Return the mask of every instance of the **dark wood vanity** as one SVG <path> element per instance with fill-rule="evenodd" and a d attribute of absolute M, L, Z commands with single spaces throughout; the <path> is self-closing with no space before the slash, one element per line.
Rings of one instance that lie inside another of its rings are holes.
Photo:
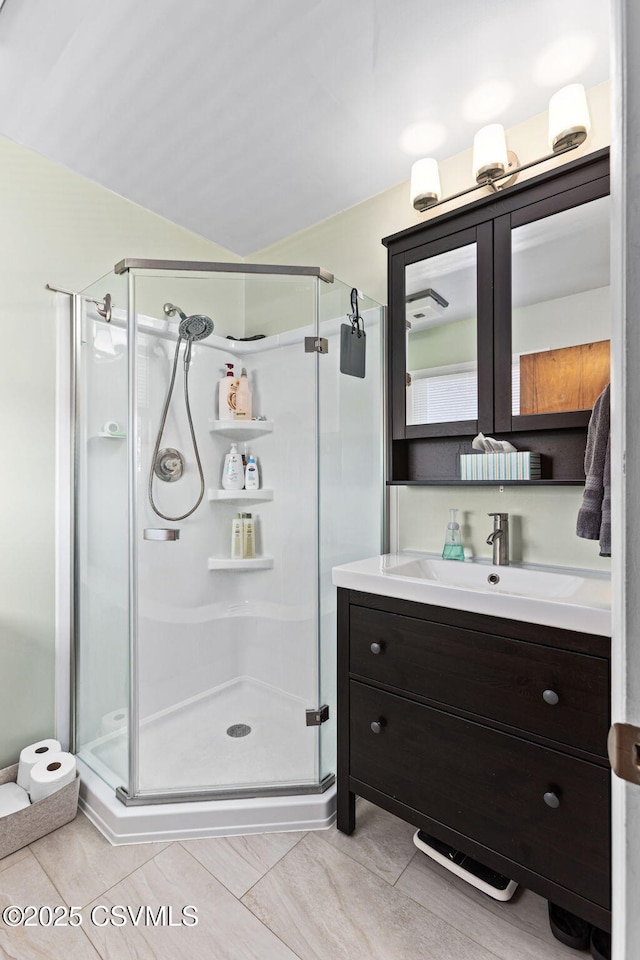
<path fill-rule="evenodd" d="M 600 927 L 610 929 L 610 770 L 605 749 L 609 722 L 609 639 L 599 636 L 423 604 L 340 588 L 338 592 L 338 829 L 348 834 L 355 829 L 355 797 L 361 796 Z"/>
<path fill-rule="evenodd" d="M 530 483 L 584 483 L 583 463 L 586 431 L 593 402 L 609 380 L 608 230 L 609 157 L 606 148 L 383 239 L 388 251 L 390 464 L 389 483 L 460 483 L 459 454 L 471 452 L 471 439 L 479 432 L 511 441 L 518 449 L 542 454 L 542 479 Z M 452 396 L 458 397 L 458 408 L 451 410 Z"/>

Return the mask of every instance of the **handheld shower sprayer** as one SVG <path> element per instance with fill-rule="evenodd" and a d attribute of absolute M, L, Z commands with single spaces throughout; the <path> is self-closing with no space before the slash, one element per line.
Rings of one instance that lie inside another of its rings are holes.
<path fill-rule="evenodd" d="M 177 313 L 181 319 L 178 330 L 178 336 L 170 381 L 151 463 L 148 486 L 149 501 L 154 512 L 163 519 L 174 522 L 187 518 L 197 509 L 203 499 L 205 488 L 204 475 L 198 449 L 190 406 L 188 386 L 188 376 L 191 359 L 192 344 L 209 336 L 214 328 L 213 320 L 204 315 L 193 315 L 188 317 L 181 308 L 171 303 L 165 303 L 163 309 L 166 317 L 173 317 Z M 153 479 L 161 452 L 160 447 L 174 387 L 180 348 L 183 339 L 185 342 L 184 361 L 184 391 L 186 412 L 200 479 L 200 492 L 197 502 L 187 513 L 177 517 L 170 517 L 160 512 L 155 504 L 153 496 Z"/>

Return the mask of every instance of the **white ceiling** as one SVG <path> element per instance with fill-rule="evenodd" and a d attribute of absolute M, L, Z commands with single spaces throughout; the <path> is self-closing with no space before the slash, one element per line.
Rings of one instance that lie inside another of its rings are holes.
<path fill-rule="evenodd" d="M 603 0 L 464 0 L 435 3 L 424 0 L 145 0 L 6 0 L 0 14 L 0 133 L 239 254 L 245 256 L 407 179 L 412 160 L 427 154 L 443 159 L 471 145 L 475 130 L 497 119 L 507 127 L 546 109 L 551 92 L 576 79 L 591 87 L 608 77 L 608 4 Z"/>

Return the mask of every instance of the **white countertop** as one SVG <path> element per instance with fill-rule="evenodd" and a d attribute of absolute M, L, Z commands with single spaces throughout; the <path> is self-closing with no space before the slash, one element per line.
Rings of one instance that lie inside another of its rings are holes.
<path fill-rule="evenodd" d="M 332 577 L 334 585 L 364 592 L 483 614 L 567 629 L 609 637 L 611 633 L 611 588 L 610 575 L 599 571 L 529 564 L 495 566 L 484 560 L 446 561 L 435 555 L 415 552 L 404 552 L 374 557 L 334 567 Z"/>

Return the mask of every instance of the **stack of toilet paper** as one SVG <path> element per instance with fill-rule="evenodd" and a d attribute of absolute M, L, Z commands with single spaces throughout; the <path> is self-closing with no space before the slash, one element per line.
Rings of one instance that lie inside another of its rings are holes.
<path fill-rule="evenodd" d="M 20 754 L 16 784 L 12 782 L 0 784 L 0 817 L 6 816 L 47 797 L 74 780 L 76 775 L 76 760 L 72 755 L 62 751 L 60 742 L 53 739 L 46 739 L 25 747 Z"/>

